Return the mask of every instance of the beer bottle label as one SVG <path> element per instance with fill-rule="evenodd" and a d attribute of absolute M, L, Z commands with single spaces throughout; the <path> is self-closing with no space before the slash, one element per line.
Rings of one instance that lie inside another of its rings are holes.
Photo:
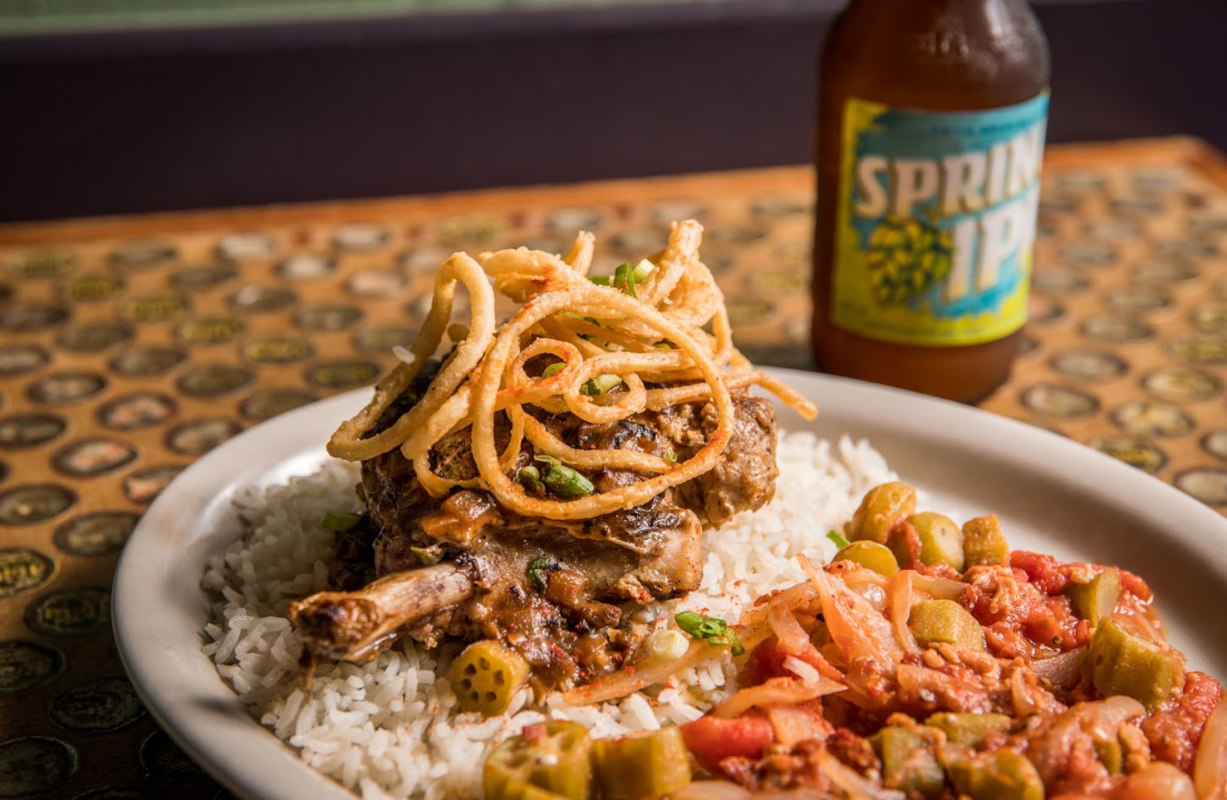
<path fill-rule="evenodd" d="M 1018 105 L 975 112 L 931 112 L 902 109 L 857 99 L 848 101 L 845 110 L 831 318 L 837 325 L 870 338 L 902 343 L 934 346 L 975 344 L 1002 338 L 1025 324 L 1048 99 L 1046 93 Z"/>

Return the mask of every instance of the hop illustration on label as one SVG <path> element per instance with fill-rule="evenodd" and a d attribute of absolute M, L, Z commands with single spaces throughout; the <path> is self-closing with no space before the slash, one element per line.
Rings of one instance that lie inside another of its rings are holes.
<path fill-rule="evenodd" d="M 829 303 L 830 321 L 838 328 L 875 340 L 918 346 L 963 346 L 997 341 L 1017 331 L 1025 323 L 1047 105 L 1046 92 L 1016 105 L 982 110 L 937 112 L 896 108 L 850 97 L 845 106 L 843 147 Z"/>
<path fill-rule="evenodd" d="M 874 299 L 881 305 L 901 305 L 924 294 L 947 277 L 952 267 L 954 247 L 950 234 L 931 223 L 917 219 L 887 218 L 878 223 L 870 233 L 866 250 L 867 270 Z"/>

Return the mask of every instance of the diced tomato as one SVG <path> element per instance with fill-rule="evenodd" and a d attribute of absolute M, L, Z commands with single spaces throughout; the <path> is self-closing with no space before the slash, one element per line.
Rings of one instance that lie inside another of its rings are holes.
<path fill-rule="evenodd" d="M 776 636 L 770 636 L 752 650 L 740 674 L 740 681 L 743 686 L 759 685 L 772 678 L 796 676 L 784 666 L 784 661 L 789 655 L 781 646 Z M 833 668 L 827 663 L 818 650 L 808 643 L 805 649 L 795 655 L 797 659 L 812 666 L 822 674 L 828 674 Z"/>
<path fill-rule="evenodd" d="M 1067 565 L 1051 556 L 1027 551 L 1016 550 L 1010 553 L 1010 567 L 1024 573 L 1027 580 L 1049 596 L 1060 593 L 1069 583 Z"/>
<path fill-rule="evenodd" d="M 1010 566 L 1025 576 L 1027 581 L 1051 596 L 1061 593 L 1070 583 L 1070 575 L 1076 569 L 1083 569 L 1089 566 L 1096 572 L 1107 569 L 1099 565 L 1070 562 L 1061 562 L 1052 556 L 1026 551 L 1012 551 L 1010 557 Z M 1142 578 L 1126 570 L 1119 570 L 1123 590 L 1149 602 L 1153 596 L 1152 591 Z"/>
<path fill-rule="evenodd" d="M 1142 722 L 1141 727 L 1151 744 L 1152 755 L 1157 759 L 1168 762 L 1185 770 L 1191 767 L 1196 749 L 1207 720 L 1223 695 L 1223 689 L 1213 677 L 1199 671 L 1189 671 L 1186 676 L 1186 683 L 1178 700 L 1169 708 L 1158 711 Z"/>
<path fill-rule="evenodd" d="M 825 717 L 821 697 L 816 699 L 795 705 L 772 707 L 764 710 L 764 714 L 772 726 L 773 740 L 786 746 L 791 747 L 803 741 L 826 739 L 835 729 Z"/>
<path fill-rule="evenodd" d="M 718 772 L 720 760 L 731 757 L 760 758 L 767 744 L 773 740 L 774 733 L 772 725 L 761 712 L 753 710 L 737 718 L 725 719 L 708 715 L 680 727 L 685 744 L 702 767 L 713 773 Z"/>
<path fill-rule="evenodd" d="M 1119 570 L 1123 589 L 1145 601 L 1149 601 L 1154 597 L 1151 589 L 1141 577 L 1124 569 Z"/>
<path fill-rule="evenodd" d="M 1090 635 L 1090 624 L 1076 617 L 1072 612 L 1068 598 L 1062 596 L 1048 597 L 1044 605 L 1036 604 L 1022 623 L 1021 629 L 1024 634 L 1035 643 L 1048 647 L 1053 647 L 1063 652 L 1089 643 Z"/>
<path fill-rule="evenodd" d="M 960 580 L 961 576 L 959 572 L 949 565 L 943 562 L 939 562 L 931 565 L 917 565 L 916 572 L 927 576 L 943 578 L 951 580 Z"/>
<path fill-rule="evenodd" d="M 914 527 L 903 518 L 896 523 L 888 534 L 888 542 L 895 553 L 901 568 L 906 569 L 916 569 L 922 566 L 920 556 L 921 544 L 919 536 Z"/>
<path fill-rule="evenodd" d="M 749 654 L 741 672 L 740 681 L 743 686 L 751 686 L 760 684 L 771 678 L 790 675 L 783 667 L 783 663 L 787 655 L 780 647 L 777 637 L 771 635 L 754 648 Z"/>

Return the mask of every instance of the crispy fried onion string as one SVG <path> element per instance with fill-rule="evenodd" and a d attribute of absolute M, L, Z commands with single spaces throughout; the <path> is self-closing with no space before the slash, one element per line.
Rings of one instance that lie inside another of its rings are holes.
<path fill-rule="evenodd" d="M 811 403 L 753 367 L 734 347 L 722 294 L 697 254 L 703 228 L 692 220 L 673 224 L 667 247 L 653 258 L 653 269 L 636 282 L 588 279 L 595 247 L 592 234 L 581 233 L 565 257 L 523 248 L 481 254 L 480 262 L 462 253 L 453 254 L 438 270 L 428 317 L 408 357 L 377 385 L 371 403 L 335 431 L 327 448 L 334 457 L 364 461 L 399 447 L 427 492 L 440 497 L 456 487 L 484 488 L 513 513 L 558 520 L 586 519 L 635 506 L 714 467 L 730 439 L 734 413 L 730 390 L 755 385 L 766 387 L 808 419 L 816 413 Z M 706 400 L 715 407 L 717 422 L 706 443 L 688 458 L 676 461 L 629 449 L 578 449 L 561 440 L 527 408 L 533 406 L 548 414 L 568 414 L 592 424 L 614 423 L 643 411 Z M 526 444 L 535 455 L 551 457 L 574 469 L 590 472 L 606 468 L 637 472 L 640 481 L 570 499 L 532 493 L 515 478 Z M 468 429 L 477 476 L 466 480 L 441 477 L 432 470 L 431 450 L 443 437 Z M 446 335 L 460 339 L 420 398 L 390 424 L 380 418 L 410 387 Z M 470 318 L 467 325 L 452 325 L 451 316 L 457 283 L 469 293 Z M 513 317 L 499 328 L 495 321 L 494 291 L 522 304 Z M 498 425 L 509 441 L 495 444 Z"/>

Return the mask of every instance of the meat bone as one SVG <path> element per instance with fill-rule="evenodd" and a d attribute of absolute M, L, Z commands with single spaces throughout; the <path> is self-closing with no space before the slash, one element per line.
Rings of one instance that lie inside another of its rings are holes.
<path fill-rule="evenodd" d="M 456 564 L 444 562 L 431 566 L 387 575 L 354 592 L 323 591 L 290 605 L 289 616 L 295 622 L 304 645 L 311 654 L 332 659 L 364 663 L 376 657 L 405 625 L 463 601 L 474 593 L 474 584 Z"/>

